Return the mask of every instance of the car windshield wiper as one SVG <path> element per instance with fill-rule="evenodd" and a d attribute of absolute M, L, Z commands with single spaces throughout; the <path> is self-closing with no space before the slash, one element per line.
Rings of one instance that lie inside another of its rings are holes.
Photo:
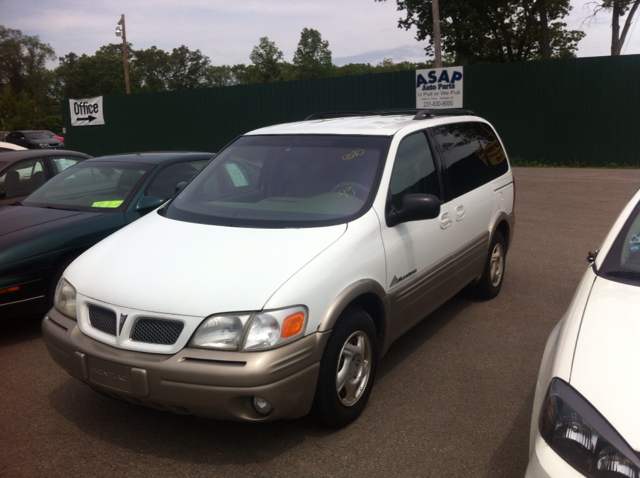
<path fill-rule="evenodd" d="M 62 210 L 73 211 L 80 211 L 80 209 L 70 207 L 52 206 L 45 206 L 45 208 L 52 209 Z"/>
<path fill-rule="evenodd" d="M 609 272 L 605 272 L 605 275 L 616 278 L 627 279 L 629 280 L 640 281 L 640 272 L 628 271 L 607 271 Z"/>

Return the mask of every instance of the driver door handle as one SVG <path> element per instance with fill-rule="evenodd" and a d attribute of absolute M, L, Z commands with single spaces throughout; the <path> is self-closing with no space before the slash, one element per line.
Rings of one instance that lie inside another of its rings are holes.
<path fill-rule="evenodd" d="M 451 220 L 448 212 L 445 212 L 440 215 L 440 225 L 441 229 L 445 229 L 449 227 L 451 224 Z"/>

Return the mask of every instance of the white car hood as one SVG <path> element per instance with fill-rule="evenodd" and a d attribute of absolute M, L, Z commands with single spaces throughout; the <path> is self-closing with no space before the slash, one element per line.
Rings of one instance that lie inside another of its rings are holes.
<path fill-rule="evenodd" d="M 637 368 L 640 363 L 640 287 L 623 284 L 598 277 L 594 284 L 585 310 L 577 344 L 570 381 L 571 385 L 587 399 L 616 429 L 636 451 L 640 450 L 640 411 L 638 407 L 638 398 L 640 394 L 640 373 Z"/>
<path fill-rule="evenodd" d="M 204 317 L 215 313 L 260 310 L 277 289 L 306 264 L 341 237 L 346 230 L 346 225 L 300 229 L 256 229 L 195 224 L 167 219 L 153 212 L 102 241 L 78 258 L 65 272 L 65 277 L 81 295 L 122 307 L 153 312 Z"/>

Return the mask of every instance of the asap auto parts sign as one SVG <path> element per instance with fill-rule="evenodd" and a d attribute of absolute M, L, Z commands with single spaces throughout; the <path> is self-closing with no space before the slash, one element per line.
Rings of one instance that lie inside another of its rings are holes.
<path fill-rule="evenodd" d="M 423 70 L 416 70 L 416 108 L 461 108 L 463 105 L 463 67 L 448 67 Z"/>
<path fill-rule="evenodd" d="M 101 125 L 105 124 L 103 112 L 103 97 L 94 97 L 96 98 L 76 99 L 70 99 L 69 101 L 71 118 L 71 125 L 74 126 Z"/>

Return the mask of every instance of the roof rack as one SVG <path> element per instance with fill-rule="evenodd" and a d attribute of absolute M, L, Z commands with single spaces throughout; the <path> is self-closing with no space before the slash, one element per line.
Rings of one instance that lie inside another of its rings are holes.
<path fill-rule="evenodd" d="M 477 116 L 473 111 L 460 108 L 442 109 L 431 110 L 427 109 L 407 108 L 401 108 L 399 109 L 389 109 L 358 111 L 338 111 L 315 113 L 304 119 L 307 120 L 312 120 L 356 116 L 377 116 L 386 115 L 409 114 L 414 114 L 414 120 L 418 120 L 427 119 L 436 116 L 467 115 Z"/>

